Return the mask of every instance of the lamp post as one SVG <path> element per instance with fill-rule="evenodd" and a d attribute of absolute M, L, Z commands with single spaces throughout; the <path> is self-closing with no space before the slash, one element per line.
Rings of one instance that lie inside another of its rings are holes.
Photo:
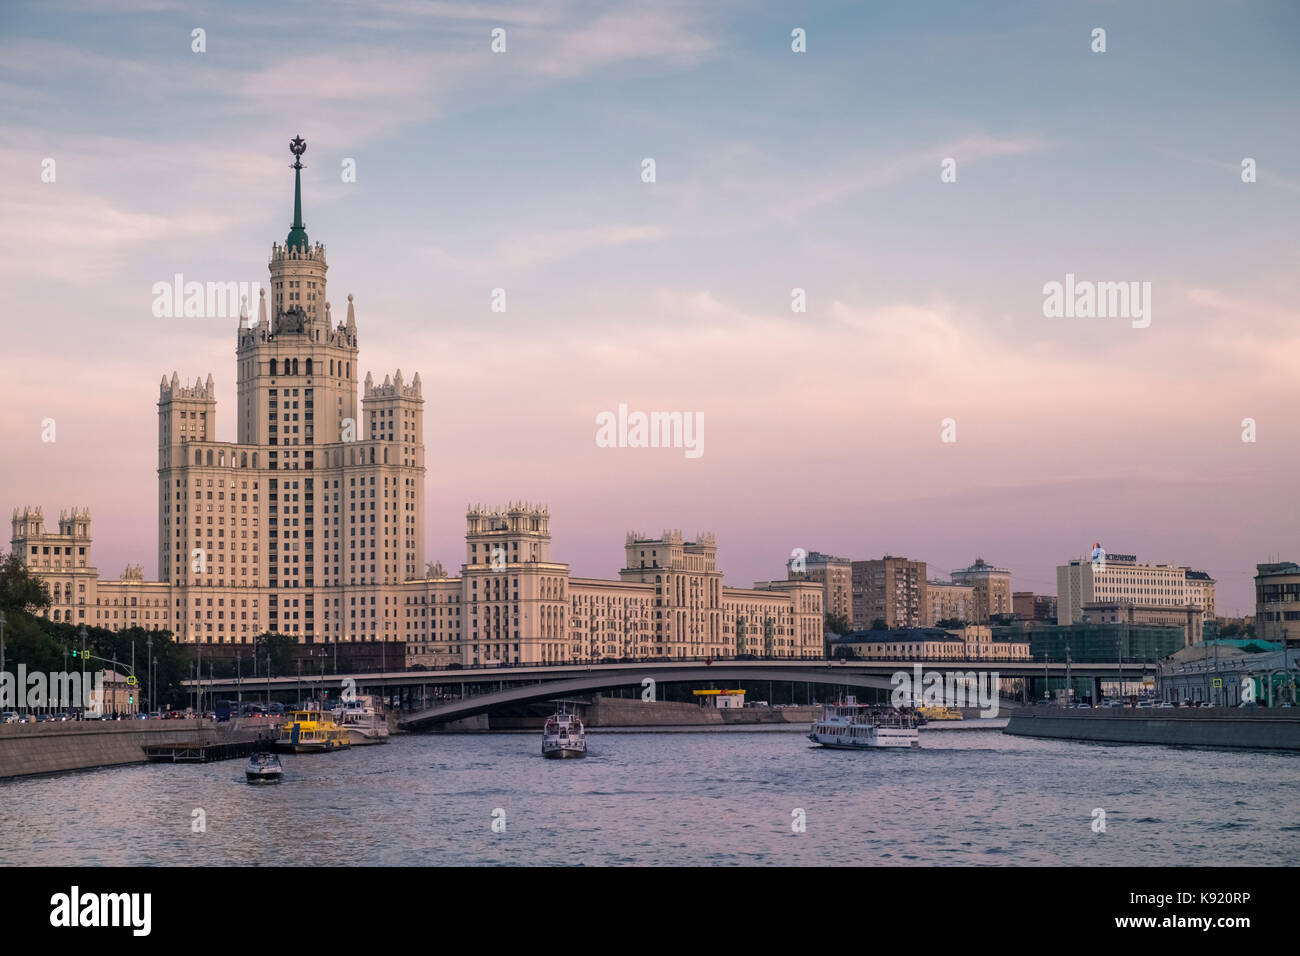
<path fill-rule="evenodd" d="M 6 619 L 4 612 L 0 609 L 0 675 L 5 674 L 5 655 L 4 630 Z"/>
<path fill-rule="evenodd" d="M 148 699 L 150 712 L 156 709 L 154 700 L 153 677 L 153 662 L 152 658 L 153 636 L 151 632 L 146 640 L 148 659 L 147 663 L 148 677 Z"/>
<path fill-rule="evenodd" d="M 84 625 L 79 628 L 78 632 L 81 642 L 81 684 L 84 703 L 86 693 L 85 689 L 86 685 L 85 670 L 85 648 L 87 633 Z M 104 710 L 100 701 L 100 711 Z"/>
<path fill-rule="evenodd" d="M 1066 702 L 1069 703 L 1071 691 L 1071 665 L 1070 648 L 1068 643 L 1065 648 L 1066 660 Z"/>

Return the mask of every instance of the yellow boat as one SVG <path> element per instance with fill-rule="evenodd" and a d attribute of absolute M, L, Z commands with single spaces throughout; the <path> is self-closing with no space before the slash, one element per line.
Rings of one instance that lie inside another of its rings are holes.
<path fill-rule="evenodd" d="M 927 706 L 919 708 L 918 713 L 928 720 L 962 720 L 964 715 L 958 710 L 941 706 Z"/>
<path fill-rule="evenodd" d="M 293 711 L 286 723 L 282 725 L 275 745 L 278 750 L 298 753 L 327 752 L 349 747 L 349 736 L 347 730 L 339 725 L 330 712 L 313 709 Z"/>

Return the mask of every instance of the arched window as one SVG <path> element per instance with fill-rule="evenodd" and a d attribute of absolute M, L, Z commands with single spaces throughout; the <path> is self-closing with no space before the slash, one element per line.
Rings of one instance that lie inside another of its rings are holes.
<path fill-rule="evenodd" d="M 274 357 L 270 361 L 270 376 L 277 376 L 277 361 Z"/>
<path fill-rule="evenodd" d="M 213 466 L 214 462 L 214 452 L 210 448 L 207 452 L 207 460 L 206 464 L 209 466 Z"/>
<path fill-rule="evenodd" d="M 292 361 L 292 374 L 296 376 L 299 374 L 299 361 L 296 357 Z"/>
<path fill-rule="evenodd" d="M 196 449 L 195 456 L 194 465 L 202 465 L 202 449 Z"/>
<path fill-rule="evenodd" d="M 242 452 L 240 456 L 240 468 L 246 468 L 248 464 L 248 456 L 246 452 Z"/>
<path fill-rule="evenodd" d="M 309 376 L 313 374 L 313 362 L 311 358 L 306 359 L 306 374 Z"/>

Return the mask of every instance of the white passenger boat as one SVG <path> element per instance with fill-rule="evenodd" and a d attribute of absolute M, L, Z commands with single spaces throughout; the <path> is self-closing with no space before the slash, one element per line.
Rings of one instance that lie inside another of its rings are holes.
<path fill-rule="evenodd" d="M 858 703 L 855 696 L 850 695 L 834 705 L 825 705 L 821 718 L 813 722 L 809 739 L 824 747 L 836 749 L 861 749 L 891 747 L 918 748 L 921 744 L 914 714 L 901 712 L 886 705 L 876 706 Z"/>
<path fill-rule="evenodd" d="M 375 696 L 361 694 L 350 701 L 345 701 L 333 711 L 337 724 L 347 732 L 349 743 L 353 746 L 388 743 L 389 734 L 388 722 L 381 705 Z"/>
<path fill-rule="evenodd" d="M 584 728 L 581 721 L 576 715 L 565 713 L 562 709 L 547 719 L 543 732 L 542 751 L 544 757 L 556 759 L 585 757 L 587 753 Z"/>

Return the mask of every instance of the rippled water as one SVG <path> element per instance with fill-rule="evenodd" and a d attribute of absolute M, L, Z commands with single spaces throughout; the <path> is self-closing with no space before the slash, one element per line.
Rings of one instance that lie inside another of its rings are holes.
<path fill-rule="evenodd" d="M 590 756 L 584 760 L 544 761 L 538 734 L 403 736 L 389 744 L 326 755 L 284 755 L 285 780 L 277 786 L 248 786 L 239 760 L 203 765 L 143 765 L 0 783 L 0 864 L 368 864 L 391 865 L 486 864 L 1290 864 L 1300 853 L 1300 756 L 1276 753 L 1109 746 L 1010 737 L 994 731 L 925 732 L 921 751 L 842 752 L 813 748 L 801 734 L 788 732 L 639 733 L 608 731 L 589 733 Z M 1092 832 L 1094 807 L 1106 810 L 1106 833 Z M 191 832 L 192 810 L 206 812 L 206 833 Z M 806 813 L 806 833 L 792 833 L 792 810 Z M 505 810 L 506 832 L 492 832 L 493 810 Z"/>

